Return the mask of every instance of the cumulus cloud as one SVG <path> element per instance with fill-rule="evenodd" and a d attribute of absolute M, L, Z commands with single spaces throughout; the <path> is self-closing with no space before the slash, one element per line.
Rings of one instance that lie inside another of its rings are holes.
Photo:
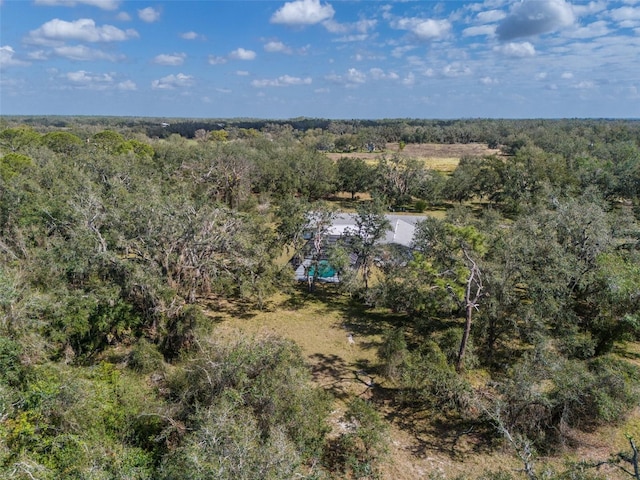
<path fill-rule="evenodd" d="M 500 40 L 511 40 L 516 38 L 532 36 L 551 32 L 572 25 L 574 21 L 574 14 L 571 5 L 564 0 L 525 0 L 521 3 L 518 3 L 513 7 L 506 18 L 497 27 L 496 32 Z"/>
<path fill-rule="evenodd" d="M 27 54 L 27 56 L 29 59 L 41 61 L 42 60 L 47 60 L 49 57 L 48 52 L 47 52 L 43 50 L 35 50 L 37 51 L 32 51 Z"/>
<path fill-rule="evenodd" d="M 451 23 L 445 19 L 441 20 L 412 18 L 402 18 L 392 22 L 391 26 L 397 29 L 410 31 L 413 34 L 420 40 L 432 40 L 442 38 L 447 36 L 451 29 Z"/>
<path fill-rule="evenodd" d="M 469 67 L 458 62 L 453 63 L 445 66 L 442 72 L 445 77 L 457 77 L 466 76 L 471 74 L 471 70 Z"/>
<path fill-rule="evenodd" d="M 158 55 L 153 59 L 153 63 L 160 65 L 174 66 L 178 66 L 183 64 L 185 59 L 188 56 L 184 53 L 175 53 L 171 54 L 162 54 Z"/>
<path fill-rule="evenodd" d="M 569 72 L 564 72 L 561 74 L 561 78 L 564 79 L 572 79 L 574 77 L 573 73 Z"/>
<path fill-rule="evenodd" d="M 243 48 L 239 48 L 229 53 L 229 59 L 242 60 L 254 60 L 256 57 L 256 53 L 251 50 L 247 50 Z"/>
<path fill-rule="evenodd" d="M 494 36 L 496 29 L 497 25 L 482 25 L 480 26 L 475 26 L 464 29 L 462 33 L 464 37 L 471 36 L 477 36 L 481 35 Z"/>
<path fill-rule="evenodd" d="M 328 81 L 349 87 L 353 87 L 365 83 L 367 78 L 365 73 L 359 70 L 354 68 L 350 68 L 345 75 L 332 74 L 325 77 Z"/>
<path fill-rule="evenodd" d="M 7 46 L 0 46 L 0 66 L 6 67 L 7 66 L 26 66 L 31 64 L 25 61 L 20 60 L 14 57 L 15 53 L 14 49 L 10 46 L 6 45 Z"/>
<path fill-rule="evenodd" d="M 167 90 L 171 90 L 171 89 L 188 87 L 193 85 L 194 81 L 193 77 L 179 72 L 176 76 L 172 74 L 161 78 L 157 80 L 153 80 L 151 85 L 153 89 Z"/>
<path fill-rule="evenodd" d="M 198 33 L 193 31 L 188 31 L 190 32 L 185 32 L 181 34 L 180 35 L 181 38 L 187 40 L 195 40 L 200 38 L 204 39 L 204 36 L 199 34 Z"/>
<path fill-rule="evenodd" d="M 375 19 L 363 19 L 359 21 L 351 23 L 340 23 L 332 19 L 330 19 L 321 23 L 330 33 L 339 34 L 346 34 L 352 32 L 358 32 L 363 36 L 376 26 L 377 22 Z"/>
<path fill-rule="evenodd" d="M 490 23 L 500 21 L 506 17 L 506 13 L 501 10 L 490 10 L 488 11 L 479 12 L 476 17 L 480 23 Z"/>
<path fill-rule="evenodd" d="M 86 61 L 105 60 L 113 62 L 118 61 L 124 57 L 108 53 L 97 49 L 93 49 L 83 45 L 75 45 L 73 46 L 61 46 L 53 48 L 53 53 L 58 56 L 61 57 L 76 61 Z"/>
<path fill-rule="evenodd" d="M 292 26 L 300 26 L 317 24 L 324 21 L 332 18 L 335 12 L 333 8 L 330 4 L 321 4 L 319 0 L 297 0 L 286 3 L 272 15 L 270 22 L 276 24 L 282 24 Z"/>
<path fill-rule="evenodd" d="M 590 81 L 581 81 L 577 83 L 576 83 L 570 86 L 573 88 L 581 90 L 591 89 L 595 87 L 595 86 L 594 82 Z"/>
<path fill-rule="evenodd" d="M 610 31 L 607 25 L 607 21 L 597 21 L 589 24 L 583 27 L 579 27 L 574 31 L 569 34 L 573 38 L 591 38 L 603 36 L 607 35 Z"/>
<path fill-rule="evenodd" d="M 62 76 L 75 88 L 94 90 L 105 90 L 112 89 L 114 85 L 114 75 L 110 73 L 96 74 L 83 70 L 72 72 L 68 72 Z"/>
<path fill-rule="evenodd" d="M 137 90 L 137 86 L 134 81 L 129 80 L 128 80 L 118 83 L 117 87 L 119 90 L 128 91 L 133 91 Z"/>
<path fill-rule="evenodd" d="M 308 85 L 312 83 L 312 79 L 308 77 L 303 78 L 286 75 L 284 75 L 274 79 L 259 79 L 252 81 L 251 85 L 258 88 L 267 87 L 283 87 L 303 85 Z"/>
<path fill-rule="evenodd" d="M 640 25 L 640 7 L 623 7 L 611 10 L 609 14 L 611 18 L 619 24 L 623 28 L 631 28 L 636 27 Z"/>
<path fill-rule="evenodd" d="M 85 18 L 70 22 L 62 20 L 56 18 L 47 22 L 35 30 L 31 31 L 26 39 L 27 43 L 46 45 L 72 40 L 94 43 L 99 42 L 112 42 L 128 40 L 128 39 L 138 37 L 138 33 L 134 29 L 129 29 L 125 31 L 111 25 L 97 26 L 94 20 Z"/>
<path fill-rule="evenodd" d="M 510 57 L 522 58 L 534 56 L 536 52 L 534 46 L 529 42 L 510 42 L 505 44 L 494 47 L 494 50 L 503 54 Z"/>
<path fill-rule="evenodd" d="M 227 63 L 227 59 L 226 58 L 221 56 L 209 55 L 208 59 L 208 63 L 211 65 L 221 65 Z"/>
<path fill-rule="evenodd" d="M 152 7 L 146 7 L 146 8 L 138 10 L 138 17 L 143 21 L 147 23 L 152 23 L 158 21 L 160 18 L 160 11 L 155 9 Z"/>
<path fill-rule="evenodd" d="M 270 41 L 264 44 L 264 51 L 271 53 L 283 53 L 290 54 L 292 53 L 292 49 L 283 43 L 279 41 Z"/>
<path fill-rule="evenodd" d="M 401 58 L 406 53 L 416 48 L 414 45 L 406 45 L 408 46 L 395 47 L 392 51 L 391 55 L 396 58 Z"/>
<path fill-rule="evenodd" d="M 104 10 L 113 10 L 117 9 L 120 3 L 120 0 L 35 0 L 35 5 L 54 6 L 61 6 L 74 7 L 80 4 L 83 4 L 97 7 Z"/>
<path fill-rule="evenodd" d="M 489 76 L 486 76 L 479 79 L 480 83 L 487 86 L 496 85 L 499 83 L 498 79 L 493 78 Z"/>
<path fill-rule="evenodd" d="M 410 72 L 406 77 L 402 79 L 401 83 L 402 85 L 407 87 L 411 87 L 415 84 L 416 80 L 414 74 Z"/>
<path fill-rule="evenodd" d="M 372 79 L 377 80 L 397 80 L 400 78 L 398 74 L 394 72 L 386 72 L 382 69 L 376 67 L 369 69 L 369 73 Z"/>

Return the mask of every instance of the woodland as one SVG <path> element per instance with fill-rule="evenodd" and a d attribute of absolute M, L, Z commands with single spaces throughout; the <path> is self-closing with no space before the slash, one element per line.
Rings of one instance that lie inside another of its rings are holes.
<path fill-rule="evenodd" d="M 401 462 L 425 465 L 405 478 L 501 480 L 559 480 L 640 479 L 638 447 L 640 440 L 640 121 L 599 119 L 466 120 L 168 119 L 102 117 L 0 117 L 0 479 L 353 479 L 404 478 L 395 472 Z M 410 249 L 380 242 L 390 226 L 385 213 L 422 215 Z M 327 260 L 340 276 L 339 284 L 323 284 L 315 273 L 305 282 L 295 282 L 291 261 L 305 256 L 316 269 Z M 424 145 L 479 147 L 481 154 L 454 156 L 436 165 L 414 152 Z M 339 320 L 342 343 L 313 354 L 301 341 L 330 335 L 319 329 L 332 314 Z M 338 242 L 328 242 L 330 225 L 338 212 L 353 212 L 357 223 Z M 401 459 L 394 454 L 401 434 L 423 443 Z M 336 388 L 339 357 L 351 359 L 347 388 Z M 276 319 L 270 331 L 231 329 L 268 316 Z M 307 322 L 298 342 L 285 334 L 295 316 Z M 451 469 L 428 468 L 428 456 L 446 459 Z"/>

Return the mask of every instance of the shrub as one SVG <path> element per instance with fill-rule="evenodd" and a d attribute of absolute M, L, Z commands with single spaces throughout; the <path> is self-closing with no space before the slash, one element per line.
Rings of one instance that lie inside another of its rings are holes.
<path fill-rule="evenodd" d="M 163 364 L 163 357 L 154 344 L 143 338 L 141 338 L 133 348 L 129 356 L 128 366 L 139 373 L 147 374 L 162 368 Z"/>
<path fill-rule="evenodd" d="M 341 434 L 336 446 L 336 465 L 344 475 L 354 478 L 377 478 L 379 474 L 379 463 L 388 452 L 387 429 L 380 415 L 372 404 L 356 396 L 349 404 L 343 418 L 347 426 L 347 431 Z"/>

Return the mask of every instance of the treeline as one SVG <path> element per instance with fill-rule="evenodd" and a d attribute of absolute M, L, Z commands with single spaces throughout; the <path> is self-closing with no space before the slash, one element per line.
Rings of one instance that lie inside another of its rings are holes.
<path fill-rule="evenodd" d="M 335 120 L 304 117 L 284 120 L 266 119 L 195 119 L 128 117 L 5 117 L 1 119 L 3 127 L 30 126 L 44 134 L 49 129 L 63 129 L 82 136 L 86 132 L 95 133 L 102 130 L 109 129 L 124 133 L 136 132 L 151 138 L 166 138 L 175 133 L 185 138 L 196 138 L 196 131 L 214 132 L 223 130 L 233 139 L 261 132 L 277 136 L 286 135 L 300 139 L 306 136 L 325 136 L 317 143 L 321 150 L 341 149 L 348 145 L 355 149 L 364 148 L 371 142 L 382 149 L 388 143 L 434 143 L 449 144 L 484 143 L 493 148 L 504 146 L 513 151 L 524 143 L 530 142 L 548 152 L 570 154 L 589 146 L 622 142 L 638 142 L 640 137 L 640 120 L 584 119 L 473 119 L 439 120 L 425 119 Z"/>
<path fill-rule="evenodd" d="M 275 337 L 210 341 L 213 325 L 200 308 L 202 299 L 218 298 L 245 308 L 265 308 L 272 293 L 294 289 L 291 268 L 276 261 L 284 251 L 299 255 L 310 237 L 312 262 L 328 259 L 343 280 L 339 286 L 360 309 L 377 308 L 395 312 L 394 321 L 377 326 L 383 334 L 378 366 L 396 407 L 412 412 L 430 411 L 453 429 L 476 430 L 495 442 L 502 438 L 520 458 L 529 478 L 539 478 L 535 452 L 546 453 L 565 443 L 573 431 L 624 420 L 638 404 L 640 375 L 630 358 L 640 337 L 640 140 L 637 123 L 629 121 L 462 121 L 380 122 L 349 131 L 342 121 L 302 132 L 290 123 L 209 129 L 202 123 L 190 134 L 151 138 L 139 126 L 71 120 L 61 128 L 53 123 L 7 124 L 0 134 L 0 476 L 8 478 L 314 478 L 374 477 L 384 450 L 383 424 L 374 403 L 354 400 L 343 419 L 350 427 L 337 437 L 328 435 L 331 399 L 312 384 L 298 347 Z M 421 161 L 392 151 L 371 164 L 356 158 L 328 159 L 317 142 L 373 129 L 463 128 L 491 135 L 507 124 L 496 140 L 503 154 L 462 160 L 451 176 L 426 169 Z M 418 226 L 411 250 L 378 244 L 389 227 L 383 214 L 391 209 L 423 210 L 434 207 L 448 211 L 444 220 L 427 217 Z M 336 192 L 350 192 L 357 215 L 357 227 L 336 245 L 328 245 L 328 227 L 336 213 L 330 201 Z M 544 478 L 597 478 L 597 471 L 574 468 Z M 507 471 L 487 473 L 484 478 L 515 478 Z M 372 201 L 356 200 L 367 192 Z"/>

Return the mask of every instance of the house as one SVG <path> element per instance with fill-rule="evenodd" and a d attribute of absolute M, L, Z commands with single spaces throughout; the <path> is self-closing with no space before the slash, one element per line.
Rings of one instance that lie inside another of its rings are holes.
<path fill-rule="evenodd" d="M 391 228 L 387 231 L 385 237 L 378 243 L 385 244 L 392 244 L 399 245 L 408 249 L 411 248 L 416 227 L 417 222 L 424 220 L 425 216 L 407 215 L 396 215 L 390 214 L 385 216 L 389 221 Z M 325 245 L 329 246 L 335 244 L 339 239 L 343 237 L 350 231 L 356 231 L 356 214 L 348 213 L 340 213 L 333 221 L 332 225 L 330 226 L 328 235 L 325 241 Z M 320 263 L 317 280 L 329 283 L 337 283 L 340 281 L 336 271 L 330 266 L 326 259 L 322 259 Z M 310 256 L 306 256 L 302 261 L 294 262 L 293 266 L 295 270 L 295 278 L 299 281 L 307 281 L 309 276 L 315 272 L 310 271 L 312 260 Z M 351 258 L 352 264 L 356 262 L 358 258 Z"/>

